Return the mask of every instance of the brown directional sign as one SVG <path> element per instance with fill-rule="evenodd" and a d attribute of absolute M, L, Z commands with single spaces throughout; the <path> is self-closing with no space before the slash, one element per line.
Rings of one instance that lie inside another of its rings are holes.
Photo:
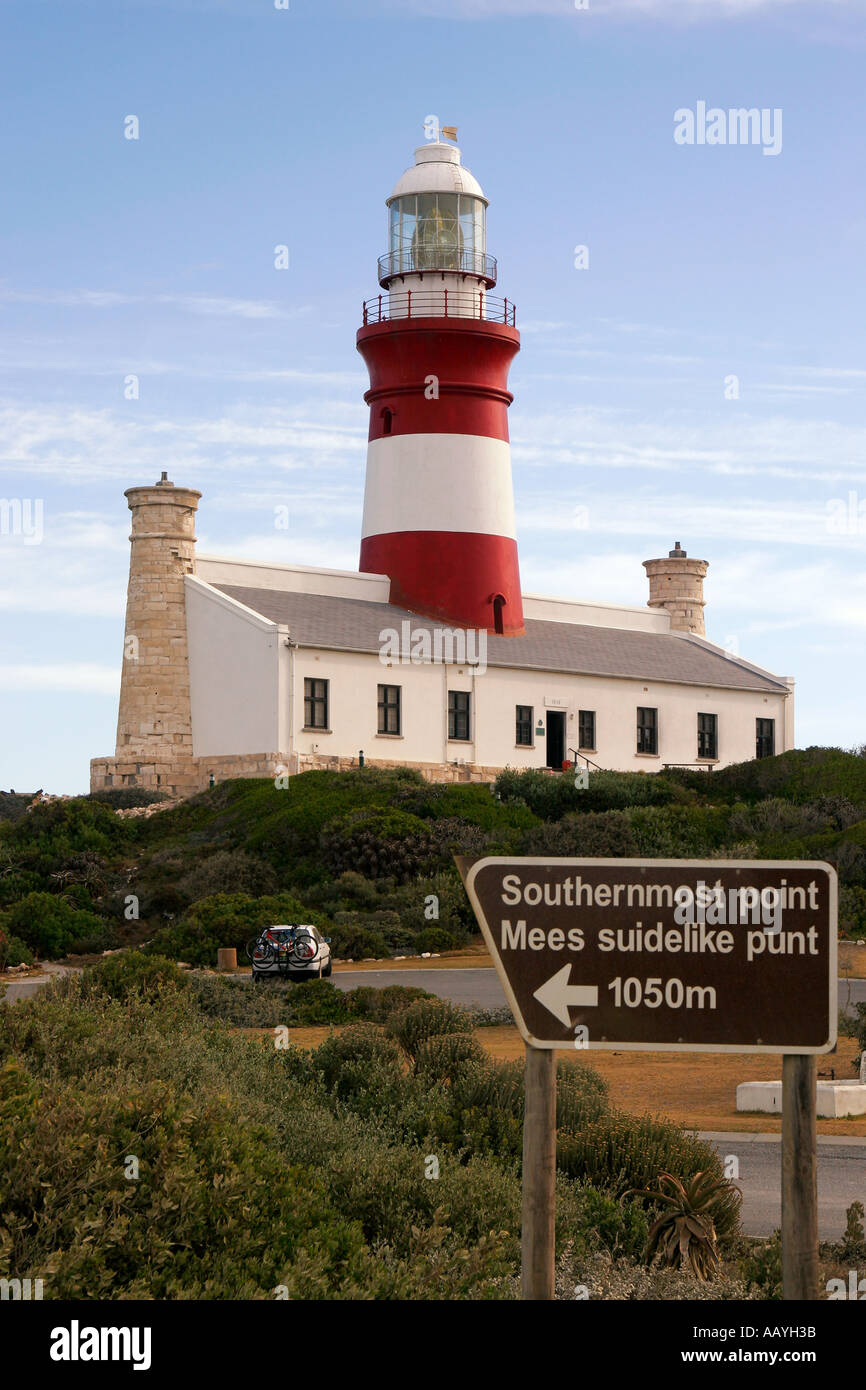
<path fill-rule="evenodd" d="M 459 862 L 469 896 L 523 1039 L 536 1048 L 822 1053 L 835 1046 L 837 1016 L 837 882 L 834 868 L 823 862 L 642 860 L 495 857 Z"/>

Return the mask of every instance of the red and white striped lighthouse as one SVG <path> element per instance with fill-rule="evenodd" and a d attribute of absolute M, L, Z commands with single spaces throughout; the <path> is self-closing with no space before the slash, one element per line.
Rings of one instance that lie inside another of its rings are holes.
<path fill-rule="evenodd" d="M 379 281 L 385 293 L 366 303 L 357 345 L 368 367 L 370 422 L 360 569 L 390 576 L 390 602 L 453 625 L 516 636 L 524 633 L 507 422 L 509 364 L 520 348 L 513 304 L 488 293 L 496 282 L 496 261 L 486 254 L 486 197 L 453 145 L 437 141 L 415 150 L 415 164 L 402 175 L 389 199 L 389 251 L 379 260 Z"/>

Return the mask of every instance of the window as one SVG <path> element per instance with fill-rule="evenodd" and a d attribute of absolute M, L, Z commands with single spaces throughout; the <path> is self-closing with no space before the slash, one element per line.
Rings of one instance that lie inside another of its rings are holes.
<path fill-rule="evenodd" d="M 717 759 L 717 715 L 707 713 L 698 713 L 697 718 L 698 739 L 697 754 L 698 758 Z"/>
<path fill-rule="evenodd" d="M 378 685 L 378 733 L 397 735 L 401 734 L 401 686 Z"/>
<path fill-rule="evenodd" d="M 517 705 L 516 710 L 516 744 L 522 746 L 533 746 L 533 707 Z"/>
<path fill-rule="evenodd" d="M 304 728 L 326 729 L 329 727 L 328 720 L 328 680 L 305 678 L 304 685 Z"/>
<path fill-rule="evenodd" d="M 389 407 L 382 410 L 383 426 L 383 435 L 390 435 L 392 431 L 393 413 Z"/>
<path fill-rule="evenodd" d="M 470 693 L 462 691 L 448 691 L 448 739 L 453 740 L 463 740 L 468 741 L 470 737 Z"/>
<path fill-rule="evenodd" d="M 595 711 L 579 710 L 578 715 L 579 731 L 578 748 L 595 751 Z"/>
<path fill-rule="evenodd" d="M 502 594 L 496 594 L 493 599 L 494 621 L 494 632 L 500 635 L 504 634 L 503 611 L 506 601 Z"/>
<path fill-rule="evenodd" d="M 658 730 L 657 709 L 651 708 L 637 707 L 637 753 L 658 755 Z"/>
<path fill-rule="evenodd" d="M 774 719 L 756 718 L 756 757 L 760 758 L 774 756 L 775 746 L 775 723 Z"/>

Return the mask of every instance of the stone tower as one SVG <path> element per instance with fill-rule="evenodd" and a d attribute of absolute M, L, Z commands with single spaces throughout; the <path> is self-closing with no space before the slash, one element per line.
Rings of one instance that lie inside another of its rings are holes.
<path fill-rule="evenodd" d="M 705 636 L 703 583 L 708 567 L 707 561 L 690 558 L 677 541 L 667 558 L 653 559 L 643 562 L 651 585 L 648 606 L 664 608 L 671 613 L 671 629 Z"/>
<path fill-rule="evenodd" d="M 193 489 L 175 487 L 164 472 L 156 485 L 133 487 L 124 492 L 132 514 L 130 567 L 115 759 L 95 759 L 91 773 L 91 789 L 137 786 L 184 795 L 197 790 L 193 757 L 184 578 L 194 572 L 195 514 L 201 494 Z"/>

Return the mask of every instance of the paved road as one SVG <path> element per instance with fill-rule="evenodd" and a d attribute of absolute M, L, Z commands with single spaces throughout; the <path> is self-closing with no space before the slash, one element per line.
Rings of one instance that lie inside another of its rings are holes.
<path fill-rule="evenodd" d="M 460 1004 L 473 1004 L 487 1008 L 497 1008 L 505 1005 L 506 1001 L 495 970 L 491 967 L 469 968 L 420 968 L 403 970 L 335 970 L 332 982 L 343 991 L 362 985 L 381 987 L 396 984 L 420 987 Z M 11 982 L 6 987 L 5 1000 L 11 1002 L 32 997 L 52 975 L 68 973 L 71 967 L 56 965 L 45 965 L 43 974 Z M 866 1002 L 866 979 L 850 980 L 839 979 L 839 1001 L 842 1008 L 848 1003 Z"/>
<path fill-rule="evenodd" d="M 422 988 L 443 998 L 465 1005 L 477 1005 L 487 1008 L 497 1008 L 505 1005 L 506 1001 L 496 971 L 490 967 L 482 968 L 403 969 L 399 970 L 335 970 L 331 978 L 336 986 L 345 991 L 364 985 L 379 988 L 394 985 Z"/>
<path fill-rule="evenodd" d="M 733 1155 L 739 1163 L 739 1184 L 744 1196 L 742 1213 L 743 1229 L 749 1235 L 768 1236 L 781 1224 L 781 1168 L 780 1135 L 732 1133 L 708 1133 L 700 1136 L 710 1140 L 724 1160 Z M 844 1233 L 846 1208 L 857 1199 L 866 1205 L 866 1139 L 840 1136 L 827 1136 L 818 1138 L 818 1174 L 819 1238 L 836 1241 Z"/>
<path fill-rule="evenodd" d="M 67 974 L 76 968 L 57 964 L 49 963 L 40 968 L 42 973 L 18 980 L 13 979 L 6 986 L 5 992 L 0 997 L 4 1001 L 9 1003 L 33 997 L 44 984 L 48 983 L 51 978 Z"/>

